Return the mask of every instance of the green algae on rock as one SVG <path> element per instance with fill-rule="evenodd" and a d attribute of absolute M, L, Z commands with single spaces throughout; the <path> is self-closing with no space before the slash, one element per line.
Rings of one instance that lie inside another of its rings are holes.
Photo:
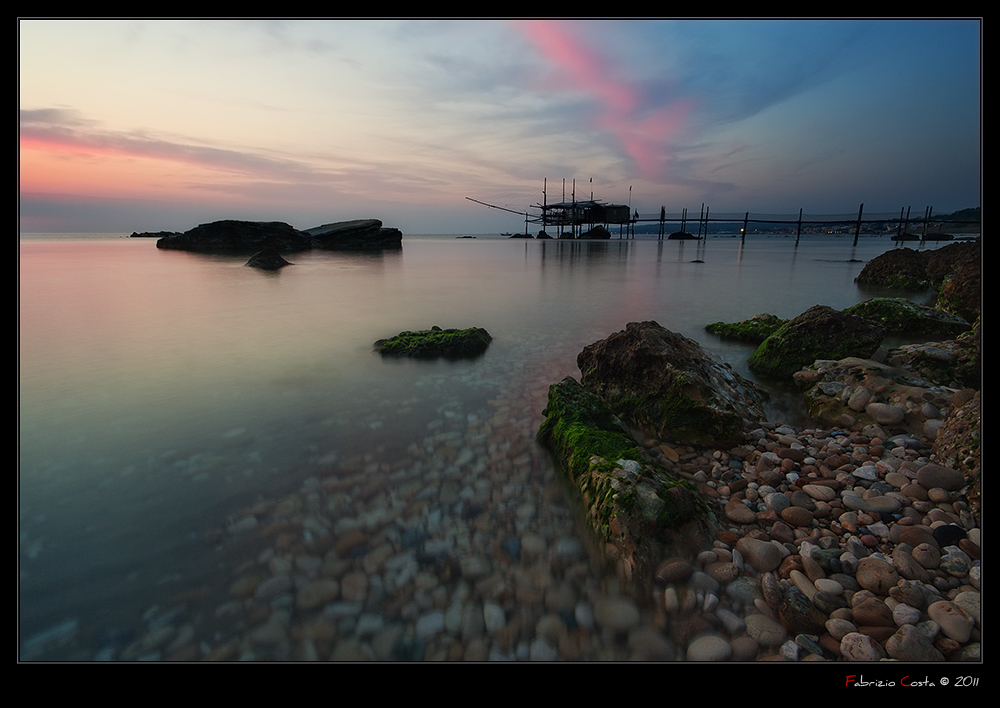
<path fill-rule="evenodd" d="M 953 336 L 969 330 L 971 326 L 965 319 L 942 310 L 914 303 L 904 298 L 889 298 L 882 297 L 870 299 L 845 309 L 845 313 L 856 315 L 876 322 L 882 325 L 888 335 L 939 336 Z"/>
<path fill-rule="evenodd" d="M 492 340 L 492 336 L 483 328 L 451 329 L 443 329 L 434 325 L 430 330 L 414 331 L 404 331 L 393 337 L 376 341 L 374 346 L 378 352 L 384 356 L 423 358 L 443 358 L 454 359 L 475 357 L 485 352 Z"/>
<path fill-rule="evenodd" d="M 773 315 L 764 313 L 755 315 L 750 319 L 734 323 L 715 322 L 705 326 L 705 330 L 724 338 L 746 342 L 761 343 L 788 321 Z"/>
<path fill-rule="evenodd" d="M 788 380 L 798 371 L 819 359 L 841 359 L 849 357 L 870 358 L 881 344 L 885 330 L 881 324 L 822 305 L 816 305 L 789 321 L 761 343 L 747 361 L 748 368 L 756 374 L 778 380 Z"/>
<path fill-rule="evenodd" d="M 549 387 L 548 401 L 543 413 L 545 419 L 538 430 L 538 439 L 552 454 L 560 468 L 566 473 L 582 505 L 605 560 L 613 564 L 620 579 L 642 589 L 651 580 L 657 564 L 670 551 L 693 538 L 707 535 L 714 522 L 708 503 L 691 483 L 673 477 L 638 445 L 630 432 L 599 396 L 586 389 L 571 376 Z"/>

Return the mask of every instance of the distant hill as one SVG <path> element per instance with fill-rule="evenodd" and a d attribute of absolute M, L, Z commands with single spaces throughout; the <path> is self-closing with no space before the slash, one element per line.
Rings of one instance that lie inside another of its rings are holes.
<path fill-rule="evenodd" d="M 956 211 L 949 214 L 934 214 L 931 218 L 938 220 L 949 220 L 975 222 L 981 221 L 981 207 L 967 208 Z"/>

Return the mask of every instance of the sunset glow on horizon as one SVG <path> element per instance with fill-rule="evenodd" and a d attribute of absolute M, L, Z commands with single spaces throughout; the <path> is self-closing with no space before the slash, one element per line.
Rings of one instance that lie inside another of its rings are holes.
<path fill-rule="evenodd" d="M 184 230 L 214 219 L 282 220 L 302 229 L 340 219 L 377 218 L 408 233 L 481 233 L 519 228 L 518 216 L 472 204 L 466 196 L 518 210 L 540 201 L 543 180 L 585 183 L 597 198 L 650 212 L 709 204 L 718 212 L 843 213 L 863 203 L 874 212 L 933 206 L 936 214 L 981 204 L 981 24 L 979 20 L 572 20 L 23 20 L 19 20 L 20 230 L 102 232 Z"/>

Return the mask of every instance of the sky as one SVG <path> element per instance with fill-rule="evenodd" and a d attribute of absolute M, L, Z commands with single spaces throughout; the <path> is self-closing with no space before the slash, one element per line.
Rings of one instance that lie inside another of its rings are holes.
<path fill-rule="evenodd" d="M 629 205 L 641 214 L 710 208 L 713 213 L 824 214 L 895 213 L 909 207 L 915 216 L 980 206 L 982 141 L 981 19 L 674 20 L 538 19 L 277 20 L 19 19 L 19 219 L 21 232 L 83 232 L 182 231 L 219 219 L 283 221 L 302 229 L 334 221 L 372 217 L 410 234 L 519 231 L 524 218 L 471 200 L 522 212 L 536 204 L 578 197 Z"/>

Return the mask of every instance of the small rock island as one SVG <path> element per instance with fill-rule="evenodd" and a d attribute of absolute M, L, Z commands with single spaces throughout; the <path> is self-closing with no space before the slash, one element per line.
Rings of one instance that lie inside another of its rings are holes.
<path fill-rule="evenodd" d="M 405 331 L 393 337 L 376 341 L 373 346 L 382 356 L 405 357 L 424 359 L 444 358 L 449 359 L 471 358 L 478 356 L 485 352 L 492 340 L 492 336 L 483 328 L 453 329 L 443 329 L 435 325 L 430 330 L 416 331 Z"/>
<path fill-rule="evenodd" d="M 402 234 L 399 229 L 384 227 L 379 219 L 360 219 L 330 223 L 304 230 L 299 230 L 284 222 L 263 222 L 232 220 L 217 221 L 199 225 L 185 232 L 161 234 L 156 242 L 157 248 L 207 253 L 254 253 L 270 248 L 282 253 L 300 252 L 314 249 L 344 251 L 380 251 L 401 248 Z"/>

